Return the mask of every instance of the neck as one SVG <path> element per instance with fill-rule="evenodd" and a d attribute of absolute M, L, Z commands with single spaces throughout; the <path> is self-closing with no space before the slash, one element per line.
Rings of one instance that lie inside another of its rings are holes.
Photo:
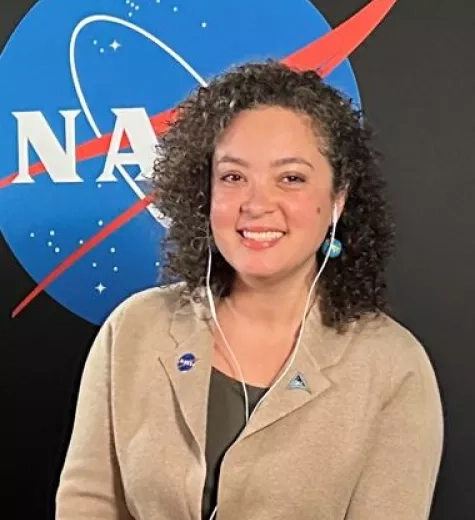
<path fill-rule="evenodd" d="M 298 327 L 301 321 L 310 288 L 315 276 L 315 266 L 280 280 L 269 280 L 263 281 L 247 280 L 238 276 L 234 284 L 231 294 L 228 299 L 229 307 L 243 319 L 254 324 L 275 329 L 283 327 Z M 310 305 L 314 302 L 310 300 Z"/>

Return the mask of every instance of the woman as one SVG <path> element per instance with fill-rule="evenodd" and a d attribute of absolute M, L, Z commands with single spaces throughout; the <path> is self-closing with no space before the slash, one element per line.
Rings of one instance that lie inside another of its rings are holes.
<path fill-rule="evenodd" d="M 167 240 L 167 281 L 182 281 L 135 295 L 122 304 L 104 324 L 92 348 L 83 374 L 75 425 L 57 496 L 58 520 L 105 520 L 232 519 L 421 520 L 428 517 L 442 450 L 442 412 L 435 375 L 421 344 L 404 328 L 388 316 L 384 272 L 393 244 L 392 225 L 370 132 L 358 111 L 314 72 L 297 72 L 275 62 L 239 66 L 199 89 L 178 107 L 176 118 L 161 141 L 154 176 L 159 208 L 172 221 Z"/>

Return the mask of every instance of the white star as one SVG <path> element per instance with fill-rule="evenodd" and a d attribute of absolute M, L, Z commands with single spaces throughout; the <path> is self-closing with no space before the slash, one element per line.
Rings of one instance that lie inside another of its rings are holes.
<path fill-rule="evenodd" d="M 207 27 L 207 23 L 206 22 L 202 22 L 201 25 L 202 28 L 206 28 Z"/>
<path fill-rule="evenodd" d="M 121 47 L 121 44 L 114 39 L 114 40 L 110 45 L 110 46 L 114 51 L 118 51 L 116 50 Z"/>
<path fill-rule="evenodd" d="M 100 294 L 106 290 L 106 288 L 102 283 L 98 283 L 100 284 L 95 287 L 95 288 L 99 293 Z"/>

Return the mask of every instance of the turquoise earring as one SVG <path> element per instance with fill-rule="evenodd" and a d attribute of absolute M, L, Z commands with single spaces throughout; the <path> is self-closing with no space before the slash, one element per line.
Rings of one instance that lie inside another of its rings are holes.
<path fill-rule="evenodd" d="M 331 238 L 326 238 L 321 247 L 321 251 L 326 257 L 327 253 L 330 258 L 336 258 L 340 256 L 342 252 L 343 247 L 341 241 L 335 238 L 331 242 Z"/>

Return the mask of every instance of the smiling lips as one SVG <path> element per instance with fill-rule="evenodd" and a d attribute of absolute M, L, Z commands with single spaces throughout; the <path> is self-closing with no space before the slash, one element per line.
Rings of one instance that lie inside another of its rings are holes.
<path fill-rule="evenodd" d="M 285 234 L 284 232 L 276 230 L 266 229 L 243 229 L 238 231 L 241 237 L 241 241 L 244 246 L 250 249 L 257 250 L 267 249 L 276 245 Z"/>

